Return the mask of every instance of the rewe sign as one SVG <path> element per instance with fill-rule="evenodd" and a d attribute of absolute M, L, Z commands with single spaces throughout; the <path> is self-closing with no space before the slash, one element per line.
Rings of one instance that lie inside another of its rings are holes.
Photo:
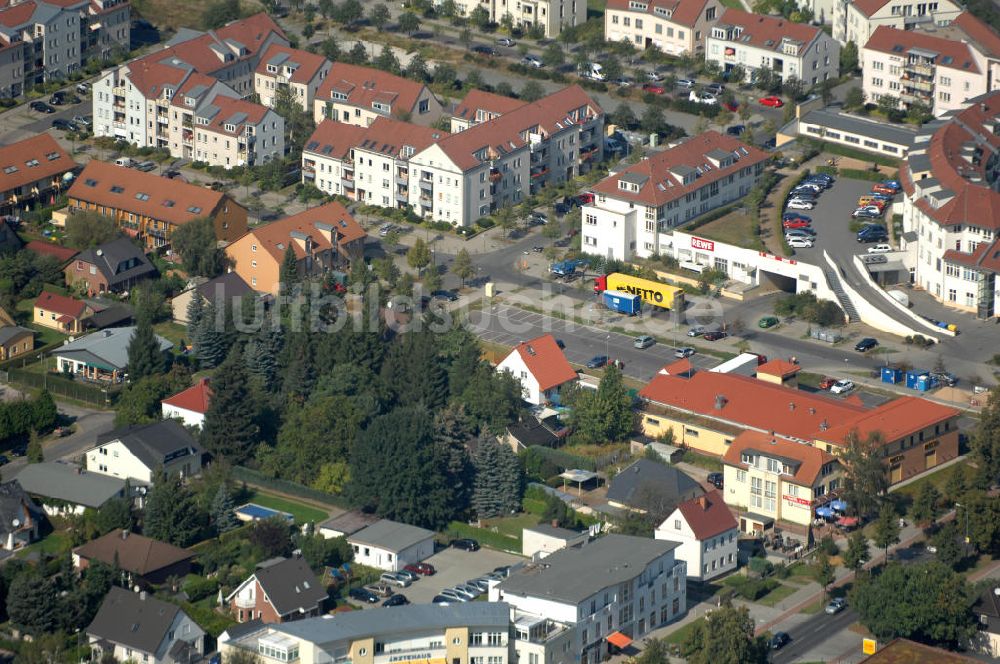
<path fill-rule="evenodd" d="M 691 247 L 695 249 L 700 249 L 708 251 L 714 251 L 714 242 L 696 237 L 691 236 Z"/>

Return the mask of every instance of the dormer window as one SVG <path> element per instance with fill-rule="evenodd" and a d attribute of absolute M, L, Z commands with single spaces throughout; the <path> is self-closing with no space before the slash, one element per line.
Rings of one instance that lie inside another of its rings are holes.
<path fill-rule="evenodd" d="M 343 101 L 347 101 L 347 95 L 344 93 L 336 91 L 331 91 L 331 99 Z"/>
<path fill-rule="evenodd" d="M 618 188 L 621 190 L 637 193 L 639 190 L 639 186 L 636 184 L 628 182 L 624 180 L 618 180 Z"/>
<path fill-rule="evenodd" d="M 278 66 L 269 64 L 266 66 L 268 73 L 277 73 L 278 71 Z"/>
<path fill-rule="evenodd" d="M 755 458 L 752 453 L 744 452 L 741 455 L 741 463 L 751 465 L 755 465 Z"/>
<path fill-rule="evenodd" d="M 389 113 L 391 110 L 391 106 L 380 102 L 372 102 L 372 108 L 377 111 L 384 113 Z"/>
<path fill-rule="evenodd" d="M 236 128 L 234 124 L 228 123 L 224 125 L 224 127 L 225 131 L 230 132 L 235 132 Z"/>
<path fill-rule="evenodd" d="M 135 198 L 140 201 L 148 201 L 150 197 L 149 194 L 143 192 L 139 192 L 135 194 Z"/>
<path fill-rule="evenodd" d="M 196 103 L 196 101 L 193 97 L 187 96 L 185 96 L 184 101 L 185 105 L 190 107 L 194 107 Z"/>
<path fill-rule="evenodd" d="M 113 193 L 119 194 L 124 192 L 124 188 L 120 186 L 116 185 L 113 185 L 109 190 Z"/>

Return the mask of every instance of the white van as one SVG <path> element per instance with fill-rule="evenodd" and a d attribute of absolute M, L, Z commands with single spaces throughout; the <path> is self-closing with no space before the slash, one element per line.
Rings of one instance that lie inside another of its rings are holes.
<path fill-rule="evenodd" d="M 603 71 L 602 65 L 597 63 L 589 63 L 583 66 L 582 76 L 596 81 L 604 81 L 606 77 Z"/>
<path fill-rule="evenodd" d="M 127 168 L 132 168 L 138 163 L 130 157 L 119 157 L 115 162 L 116 165 Z"/>

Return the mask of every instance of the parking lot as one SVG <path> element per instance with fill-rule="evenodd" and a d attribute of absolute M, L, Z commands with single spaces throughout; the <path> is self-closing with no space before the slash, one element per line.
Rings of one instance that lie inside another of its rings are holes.
<path fill-rule="evenodd" d="M 800 212 L 812 219 L 812 225 L 817 234 L 813 248 L 800 248 L 795 250 L 796 256 L 807 262 L 817 265 L 825 265 L 823 258 L 823 250 L 827 251 L 836 263 L 846 269 L 851 263 L 855 254 L 866 252 L 868 245 L 858 243 L 856 233 L 851 231 L 851 214 L 856 208 L 859 197 L 870 192 L 874 183 L 867 181 L 838 178 L 832 188 L 825 190 L 821 193 L 813 210 L 805 210 Z M 891 217 L 891 211 L 887 211 L 886 216 Z M 878 223 L 886 223 L 884 218 Z"/>

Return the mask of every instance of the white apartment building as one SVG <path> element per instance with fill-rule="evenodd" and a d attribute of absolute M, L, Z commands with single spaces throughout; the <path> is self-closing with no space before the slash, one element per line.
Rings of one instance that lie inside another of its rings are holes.
<path fill-rule="evenodd" d="M 610 652 L 609 641 L 613 642 L 623 634 L 635 639 L 684 615 L 687 611 L 686 598 L 687 571 L 685 562 L 675 559 L 676 542 L 612 534 L 600 538 L 580 547 L 572 547 L 554 552 L 540 561 L 528 564 L 489 590 L 490 602 L 508 602 L 522 619 L 533 617 L 550 621 L 567 628 L 570 661 L 586 664 L 603 661 Z"/>
<path fill-rule="evenodd" d="M 909 154 L 899 176 L 904 187 L 902 249 L 908 253 L 905 259 L 913 283 L 947 306 L 987 319 L 1000 316 L 1000 197 L 996 185 L 1000 172 L 1000 92 L 993 92 L 971 100 L 966 109 L 945 116 L 945 124 L 928 125 Z"/>
<path fill-rule="evenodd" d="M 457 133 L 478 124 L 495 119 L 526 104 L 521 100 L 475 89 L 467 93 L 455 109 L 450 120 L 450 129 L 452 133 Z"/>
<path fill-rule="evenodd" d="M 605 12 L 605 40 L 610 41 L 628 41 L 640 50 L 655 45 L 663 52 L 673 55 L 685 53 L 700 55 L 704 49 L 705 38 L 722 14 L 724 7 L 718 0 L 609 0 Z"/>
<path fill-rule="evenodd" d="M 586 22 L 587 4 L 586 0 L 456 0 L 455 6 L 458 14 L 467 16 L 478 7 L 483 7 L 489 14 L 491 22 L 501 23 L 506 14 L 510 14 L 514 26 L 527 30 L 534 26 L 541 27 L 546 38 L 558 37 L 564 27 L 572 27 Z"/>
<path fill-rule="evenodd" d="M 379 117 L 387 117 L 423 125 L 432 125 L 440 118 L 442 111 L 441 103 L 425 85 L 369 67 L 337 62 L 332 64 L 325 79 L 317 90 L 314 105 L 314 120 L 318 124 L 325 119 L 332 119 L 342 123 L 368 127 Z"/>
<path fill-rule="evenodd" d="M 624 261 L 656 255 L 673 253 L 672 229 L 689 220 L 742 197 L 749 193 L 763 172 L 770 155 L 755 147 L 747 146 L 734 137 L 708 131 L 660 152 L 607 177 L 592 188 L 595 195 L 594 202 L 582 208 L 582 250 L 586 253 Z"/>
<path fill-rule="evenodd" d="M 802 81 L 807 88 L 838 77 L 840 46 L 820 28 L 769 16 L 758 15 L 735 9 L 726 9 L 719 21 L 710 31 L 706 39 L 705 56 L 706 62 L 716 62 L 724 72 L 738 65 L 742 67 L 748 77 L 753 77 L 758 69 L 768 69 L 785 82 L 794 77 Z"/>
<path fill-rule="evenodd" d="M 986 58 L 968 43 L 939 37 L 919 32 L 879 26 L 860 52 L 863 75 L 863 91 L 868 102 L 877 103 L 884 95 L 898 99 L 900 108 L 908 108 L 915 104 L 922 104 L 938 116 L 964 107 L 968 99 L 980 96 L 989 90 L 989 66 Z"/>
<path fill-rule="evenodd" d="M 418 182 L 409 187 L 409 203 L 418 215 L 458 226 L 467 226 L 505 206 L 515 205 L 545 185 L 561 183 L 589 170 L 603 159 L 603 135 L 604 111 L 578 86 L 574 85 L 443 139 L 410 157 L 410 177 Z"/>
<path fill-rule="evenodd" d="M 342 195 L 367 204 L 393 208 L 405 208 L 409 203 L 409 158 L 449 134 L 434 128 L 378 117 L 369 128 L 323 120 L 306 143 L 302 156 L 302 182 L 312 184 L 325 193 L 332 195 Z"/>
<path fill-rule="evenodd" d="M 470 602 L 448 605 L 422 604 L 344 612 L 282 623 L 267 624 L 222 634 L 218 641 L 220 651 L 227 660 L 234 652 L 247 651 L 257 656 L 263 664 L 298 662 L 302 664 L 326 664 L 334 662 L 365 662 L 369 664 L 393 664 L 397 662 L 447 662 L 451 664 L 514 664 L 514 641 L 511 637 L 511 608 L 503 603 Z"/>
<path fill-rule="evenodd" d="M 191 97 L 183 93 L 175 97 L 171 106 L 170 126 L 171 140 L 171 154 L 227 168 L 259 165 L 284 156 L 284 118 L 265 106 L 232 96 L 230 89 L 211 94 L 206 94 L 191 107 L 187 103 Z"/>
<path fill-rule="evenodd" d="M 307 114 L 312 111 L 317 91 L 329 72 L 332 63 L 322 56 L 277 44 L 272 44 L 262 55 L 256 70 L 254 80 L 254 89 L 258 96 L 261 104 L 270 107 L 274 106 L 276 95 L 283 90 L 288 90 Z"/>
<path fill-rule="evenodd" d="M 705 581 L 735 570 L 738 563 L 738 524 L 726 504 L 721 493 L 717 489 L 706 494 L 681 503 L 656 529 L 654 535 L 657 540 L 675 541 L 680 544 L 675 553 L 676 559 L 686 562 L 688 578 L 698 581 Z"/>
<path fill-rule="evenodd" d="M 963 11 L 962 6 L 951 0 L 835 0 L 832 24 L 832 34 L 834 39 L 843 45 L 851 40 L 860 50 L 879 26 L 886 26 L 904 30 L 908 30 L 947 25 Z"/>

